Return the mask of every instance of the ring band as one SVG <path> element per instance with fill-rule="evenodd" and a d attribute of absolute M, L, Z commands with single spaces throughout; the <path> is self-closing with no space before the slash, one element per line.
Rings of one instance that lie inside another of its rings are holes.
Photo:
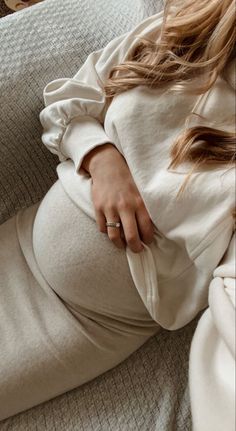
<path fill-rule="evenodd" d="M 118 228 L 122 225 L 121 224 L 120 222 L 106 222 L 106 226 L 109 227 L 113 227 Z"/>

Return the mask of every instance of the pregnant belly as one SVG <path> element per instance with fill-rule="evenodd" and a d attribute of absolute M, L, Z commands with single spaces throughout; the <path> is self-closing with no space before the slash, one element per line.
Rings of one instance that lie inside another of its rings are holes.
<path fill-rule="evenodd" d="M 35 256 L 41 272 L 51 287 L 62 299 L 75 307 L 81 307 L 101 313 L 114 316 L 143 319 L 147 319 L 147 312 L 133 282 L 130 272 L 125 251 L 116 248 L 106 235 L 98 231 L 95 221 L 82 211 L 70 198 L 58 180 L 52 187 L 41 202 L 35 218 L 33 230 L 33 245 Z"/>

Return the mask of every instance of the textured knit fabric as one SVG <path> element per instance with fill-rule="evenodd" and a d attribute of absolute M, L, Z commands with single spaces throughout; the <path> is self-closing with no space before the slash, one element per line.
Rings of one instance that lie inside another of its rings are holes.
<path fill-rule="evenodd" d="M 0 259 L 1 263 L 0 280 L 1 303 L 0 310 L 1 334 L 0 369 L 0 420 L 20 412 L 89 381 L 116 365 L 126 358 L 158 331 L 159 327 L 150 316 L 139 295 L 132 280 L 125 252 L 116 248 L 107 237 L 97 230 L 96 223 L 87 216 L 70 200 L 58 180 L 40 203 L 20 212 L 0 226 Z M 51 219 L 57 219 L 52 228 Z"/>
<path fill-rule="evenodd" d="M 27 430 L 34 431 L 92 431 L 105 431 L 109 430 L 122 431 L 164 431 L 169 430 L 188 431 L 192 430 L 189 407 L 186 369 L 188 365 L 189 346 L 196 324 L 196 320 L 185 328 L 171 333 L 163 330 L 147 342 L 131 356 L 115 368 L 102 375 L 91 382 L 41 405 L 1 422 L 0 423 L 0 431 L 23 431 Z"/>
<path fill-rule="evenodd" d="M 56 173 L 55 168 L 58 161 L 43 146 L 41 140 L 42 129 L 39 120 L 38 115 L 43 106 L 42 91 L 46 84 L 53 79 L 66 76 L 70 76 L 78 70 L 91 52 L 104 46 L 115 37 L 131 29 L 145 17 L 160 9 L 160 1 L 152 0 L 95 0 L 46 0 L 41 3 L 1 19 L 0 28 L 0 118 L 1 125 L 0 130 L 0 223 L 7 219 L 21 208 L 29 206 L 40 200 L 56 179 Z"/>
<path fill-rule="evenodd" d="M 56 179 L 55 167 L 58 160 L 49 153 L 41 143 L 41 128 L 38 118 L 38 114 L 43 105 L 42 89 L 50 80 L 75 73 L 91 51 L 106 45 L 108 41 L 130 29 L 145 16 L 153 14 L 161 6 L 157 0 L 104 0 L 91 1 L 85 0 L 46 0 L 42 4 L 0 20 L 1 55 L 0 70 L 0 116 L 1 120 L 0 135 L 0 222 L 4 221 L 24 206 L 29 206 L 40 199 Z M 0 427 L 1 431 L 45 430 L 49 431 L 102 431 L 110 429 L 117 431 L 139 430 L 143 431 L 166 430 L 189 431 L 191 427 L 187 381 L 188 357 L 191 338 L 196 325 L 195 321 L 182 329 L 172 333 L 162 330 L 158 337 L 154 337 L 122 364 L 88 384 L 19 415 L 1 422 Z M 79 62 L 73 63 L 76 55 Z"/>
<path fill-rule="evenodd" d="M 23 206 L 28 206 L 39 200 L 56 178 L 55 170 L 56 159 L 45 150 L 40 142 L 41 130 L 36 114 L 42 107 L 42 87 L 52 79 L 72 75 L 82 63 L 90 52 L 103 46 L 116 35 L 130 29 L 147 14 L 154 13 L 157 2 L 144 0 L 142 9 L 136 9 L 137 1 L 101 1 L 92 2 L 77 0 L 45 0 L 44 4 L 1 20 L 0 27 L 1 44 L 0 48 L 1 56 L 0 73 L 1 102 L 0 155 L 1 222 Z M 145 431 L 168 430 L 191 430 L 187 384 L 187 371 L 189 346 L 196 322 L 193 322 L 186 327 L 174 332 L 163 331 L 148 342 L 121 365 L 90 383 L 58 398 L 5 421 L 0 424 L 1 431 L 46 430 L 54 431 L 95 430 L 101 431 L 110 429 L 114 431 L 139 430 Z M 78 64 L 73 61 L 78 54 Z M 97 28 L 96 38 L 92 29 Z M 76 18 L 81 10 L 80 20 Z"/>
<path fill-rule="evenodd" d="M 178 200 L 177 195 L 184 178 L 191 167 L 191 163 L 184 163 L 176 169 L 169 169 L 171 145 L 177 136 L 184 130 L 187 118 L 193 113 L 199 116 L 188 125 L 214 126 L 230 132 L 235 126 L 235 59 L 229 64 L 210 90 L 202 96 L 184 91 L 177 93 L 172 91 L 172 84 L 154 90 L 143 85 L 120 94 L 108 105 L 103 92 L 103 86 L 113 66 L 122 63 L 135 44 L 138 36 L 159 38 L 163 17 L 162 12 L 146 19 L 131 32 L 114 40 L 104 49 L 90 55 L 84 65 L 72 79 L 67 78 L 51 81 L 44 90 L 45 109 L 39 115 L 44 128 L 43 141 L 50 151 L 57 154 L 61 162 L 58 168 L 58 173 L 64 187 L 68 190 L 73 183 L 71 196 L 95 221 L 95 213 L 91 198 L 91 178 L 82 168 L 83 157 L 95 147 L 110 142 L 121 152 L 125 159 L 155 227 L 155 238 L 150 247 L 144 244 L 144 251 L 134 254 L 127 245 L 126 252 L 134 282 L 143 301 L 154 320 L 166 329 L 175 329 L 184 325 L 196 316 L 198 312 L 207 306 L 209 285 L 221 286 L 221 295 L 232 310 L 226 330 L 223 319 L 217 315 L 223 311 L 217 310 L 212 325 L 222 331 L 216 341 L 216 347 L 228 340 L 226 347 L 221 353 L 222 360 L 218 360 L 219 373 L 213 373 L 213 383 L 208 387 L 209 396 L 216 397 L 208 416 L 198 404 L 196 394 L 202 393 L 202 404 L 206 405 L 207 398 L 200 389 L 195 389 L 195 385 L 200 386 L 206 374 L 201 368 L 202 358 L 198 356 L 197 365 L 190 369 L 190 374 L 199 370 L 199 378 L 191 388 L 195 412 L 193 426 L 196 431 L 202 431 L 202 416 L 209 431 L 225 428 L 233 431 L 234 403 L 234 387 L 229 382 L 233 380 L 234 359 L 233 346 L 235 334 L 234 330 L 235 306 L 230 301 L 226 282 L 217 280 L 221 272 L 217 267 L 227 251 L 233 259 L 229 245 L 232 238 L 234 226 L 232 213 L 235 203 L 235 171 L 226 165 L 199 169 L 193 173 L 186 191 Z M 211 287 L 210 314 L 218 307 L 217 290 Z M 210 368 L 215 366 L 216 356 L 213 350 L 204 355 Z M 235 271 L 229 267 L 229 272 L 225 271 L 223 277 L 229 278 L 232 289 L 235 282 Z M 209 332 L 202 343 L 197 341 L 197 348 L 205 353 L 204 345 L 213 340 Z M 223 407 L 226 401 L 227 410 Z M 192 85 L 197 85 L 197 79 Z M 215 387 L 222 388 L 215 391 Z"/>

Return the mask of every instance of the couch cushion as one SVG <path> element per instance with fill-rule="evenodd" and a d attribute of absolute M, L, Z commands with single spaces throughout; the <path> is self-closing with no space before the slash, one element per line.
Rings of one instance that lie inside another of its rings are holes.
<path fill-rule="evenodd" d="M 45 0 L 44 2 L 4 18 L 0 19 L 0 120 L 1 124 L 0 133 L 0 223 L 14 214 L 19 209 L 37 202 L 46 192 L 56 179 L 55 165 L 59 162 L 41 143 L 41 127 L 38 116 L 40 111 L 43 107 L 43 100 L 42 95 L 44 86 L 53 79 L 72 76 L 79 68 L 85 60 L 90 52 L 101 48 L 116 36 L 132 29 L 139 21 L 161 8 L 159 1 L 151 0 Z"/>
<path fill-rule="evenodd" d="M 121 364 L 90 382 L 55 399 L 10 418 L 0 422 L 0 431 L 191 431 L 191 423 L 187 377 L 189 349 L 192 335 L 196 325 L 196 320 L 186 327 L 174 332 L 162 331 L 151 339 Z"/>

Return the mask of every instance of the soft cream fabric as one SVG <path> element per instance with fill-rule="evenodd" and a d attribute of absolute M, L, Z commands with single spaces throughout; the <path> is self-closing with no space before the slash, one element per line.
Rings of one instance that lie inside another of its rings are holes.
<path fill-rule="evenodd" d="M 118 250 L 105 235 L 98 231 L 95 223 L 77 206 L 72 202 L 58 180 L 52 187 L 41 202 L 21 212 L 0 226 L 0 299 L 0 421 L 6 418 L 74 388 L 92 379 L 118 364 L 136 350 L 149 338 L 159 330 L 159 325 L 151 318 L 140 297 L 133 282 L 124 250 Z"/>
<path fill-rule="evenodd" d="M 209 294 L 209 307 L 202 316 L 195 332 L 191 348 L 190 363 L 190 389 L 194 431 L 219 431 L 224 430 L 231 431 L 235 431 L 235 334 L 235 264 L 236 260 L 235 251 L 235 234 L 232 238 L 229 248 L 221 264 L 213 273 L 214 277 L 210 285 Z"/>
<path fill-rule="evenodd" d="M 224 166 L 196 170 L 184 194 L 180 199 L 176 199 L 177 193 L 191 165 L 187 162 L 174 170 L 167 170 L 170 160 L 170 147 L 174 140 L 184 128 L 187 117 L 193 112 L 203 117 L 192 116 L 188 126 L 199 124 L 217 127 L 224 130 L 233 130 L 235 115 L 235 60 L 217 80 L 212 89 L 200 97 L 193 94 L 171 92 L 171 87 L 154 90 L 141 86 L 116 96 L 108 108 L 101 88 L 112 67 L 125 59 L 128 52 L 135 44 L 137 35 L 148 36 L 155 30 L 160 29 L 163 16 L 162 12 L 145 20 L 130 33 L 115 39 L 104 49 L 90 55 L 84 65 L 72 79 L 67 78 L 54 81 L 47 85 L 44 91 L 45 108 L 40 115 L 41 122 L 44 128 L 43 142 L 52 152 L 58 154 L 61 163 L 58 167 L 58 174 L 65 188 L 75 203 L 79 204 L 90 217 L 95 219 L 90 193 L 91 179 L 81 168 L 83 158 L 91 149 L 106 142 L 112 142 L 124 156 L 155 226 L 155 241 L 139 254 L 132 253 L 128 247 L 126 251 L 133 279 L 139 294 L 154 320 L 167 329 L 176 329 L 186 324 L 202 309 L 207 306 L 209 286 L 228 247 L 233 233 L 233 220 L 231 213 L 235 200 L 235 171 Z M 230 395 L 232 390 L 223 381 L 222 393 Z M 204 346 L 208 341 L 207 337 L 202 344 L 196 340 L 197 349 L 204 352 Z M 232 287 L 235 274 L 230 271 L 228 276 Z M 227 330 L 229 338 L 233 337 L 232 328 L 229 324 Z M 208 431 L 215 431 L 213 422 L 209 421 Z M 225 414 L 222 407 L 220 415 L 223 424 Z M 199 414 L 195 408 L 194 419 L 198 422 Z M 217 279 L 216 284 L 224 285 L 222 279 Z M 203 403 L 208 402 L 201 392 Z M 211 287 L 211 298 L 216 294 Z M 219 377 L 215 374 L 216 386 Z M 214 414 L 214 409 L 209 413 L 210 417 Z M 209 396 L 213 395 L 213 388 Z"/>
<path fill-rule="evenodd" d="M 175 170 L 167 170 L 170 159 L 169 151 L 175 137 L 183 130 L 187 116 L 194 110 L 205 116 L 204 124 L 211 124 L 216 121 L 219 126 L 226 129 L 233 128 L 234 102 L 234 91 L 231 85 L 222 78 L 218 79 L 213 89 L 200 100 L 196 95 L 172 92 L 167 89 L 151 90 L 143 86 L 128 91 L 115 98 L 108 109 L 101 86 L 113 66 L 124 59 L 130 48 L 134 45 L 137 35 L 148 36 L 155 29 L 160 27 L 162 20 L 162 12 L 145 20 L 132 32 L 122 37 L 117 38 L 104 49 L 90 55 L 83 66 L 73 79 L 59 79 L 48 84 L 44 91 L 46 108 L 41 112 L 40 117 L 44 129 L 43 141 L 50 151 L 58 154 L 62 162 L 58 168 L 59 177 L 73 200 L 79 203 L 90 216 L 95 219 L 90 193 L 91 180 L 80 167 L 83 157 L 93 148 L 106 142 L 112 142 L 125 158 L 156 228 L 155 241 L 140 254 L 133 253 L 127 247 L 127 255 L 135 284 L 143 300 L 154 319 L 165 328 L 176 329 L 187 323 L 202 309 L 207 305 L 208 287 L 214 270 L 227 249 L 233 230 L 233 220 L 231 214 L 235 199 L 234 170 L 226 170 L 226 166 L 194 172 L 185 194 L 179 199 L 175 198 L 190 166 L 186 163 Z"/>

